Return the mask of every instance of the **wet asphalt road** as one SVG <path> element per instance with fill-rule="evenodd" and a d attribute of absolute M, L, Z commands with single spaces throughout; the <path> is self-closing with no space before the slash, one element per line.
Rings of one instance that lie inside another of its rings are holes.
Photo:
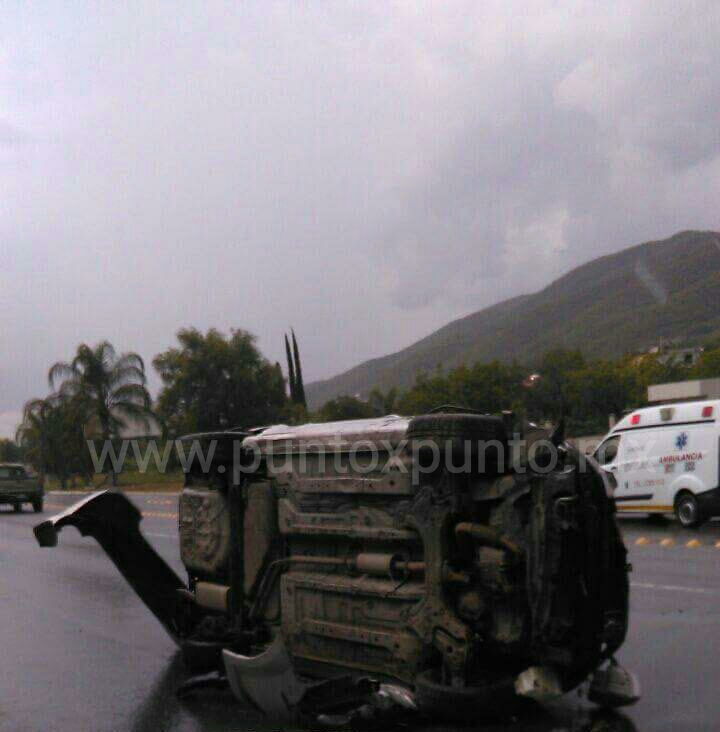
<path fill-rule="evenodd" d="M 205 691 L 189 700 L 177 701 L 174 689 L 186 677 L 172 641 L 130 590 L 93 540 L 83 539 L 75 529 L 65 529 L 56 549 L 39 549 L 30 530 L 39 517 L 29 512 L 18 515 L 0 508 L 0 732 L 112 732 L 215 731 L 261 730 L 269 727 L 237 705 L 228 693 Z M 720 731 L 720 523 L 709 524 L 696 532 L 681 531 L 675 524 L 655 525 L 644 519 L 621 519 L 634 570 L 630 634 L 619 659 L 640 676 L 644 698 L 622 716 L 594 725 L 593 730 Z M 163 557 L 181 574 L 178 556 L 176 495 L 132 495 L 144 514 L 143 531 Z M 558 706 L 562 724 L 556 718 L 515 724 L 510 730 L 587 729 L 588 718 L 572 697 Z M 77 500 L 78 496 L 50 495 L 46 501 L 46 515 Z"/>

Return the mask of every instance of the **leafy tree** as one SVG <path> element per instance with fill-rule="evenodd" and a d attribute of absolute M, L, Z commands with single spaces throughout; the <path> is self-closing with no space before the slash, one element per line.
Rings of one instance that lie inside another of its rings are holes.
<path fill-rule="evenodd" d="M 440 405 L 453 402 L 453 396 L 448 378 L 444 375 L 440 369 L 436 370 L 430 377 L 424 372 L 418 373 L 414 386 L 399 397 L 398 406 L 400 413 L 408 415 L 422 414 Z"/>
<path fill-rule="evenodd" d="M 92 347 L 82 343 L 71 362 L 56 362 L 49 371 L 49 383 L 53 389 L 59 384 L 58 392 L 61 397 L 71 400 L 82 415 L 82 421 L 87 431 L 96 432 L 103 441 L 111 440 L 132 420 L 147 424 L 151 411 L 151 400 L 146 385 L 144 362 L 138 354 L 130 352 L 117 356 L 114 348 L 107 340 Z M 112 470 L 113 486 L 117 483 L 117 474 Z"/>
<path fill-rule="evenodd" d="M 523 397 L 522 382 L 526 371 L 516 364 L 506 365 L 496 361 L 485 364 L 479 362 L 470 367 L 463 365 L 444 375 L 439 371 L 429 377 L 421 373 L 412 388 L 397 398 L 398 410 L 404 414 L 421 414 L 444 404 L 451 404 L 472 409 L 484 413 L 496 413 L 506 409 L 521 410 Z"/>
<path fill-rule="evenodd" d="M 539 369 L 541 378 L 527 393 L 527 402 L 529 411 L 533 416 L 558 421 L 572 414 L 574 406 L 571 397 L 572 385 L 574 373 L 585 368 L 585 363 L 582 353 L 578 350 L 555 349 L 546 352 L 541 361 Z"/>
<path fill-rule="evenodd" d="M 707 349 L 701 354 L 697 364 L 692 368 L 692 376 L 696 378 L 713 378 L 720 377 L 720 347 L 717 348 Z"/>
<path fill-rule="evenodd" d="M 7 462 L 12 463 L 21 461 L 23 456 L 21 446 L 20 448 L 14 440 L 2 438 L 0 441 L 0 462 Z"/>
<path fill-rule="evenodd" d="M 522 383 L 527 371 L 514 363 L 509 365 L 495 361 L 488 363 L 476 363 L 470 368 L 461 367 L 449 374 L 453 401 L 484 413 L 497 413 L 509 409 L 521 411 L 524 395 Z"/>
<path fill-rule="evenodd" d="M 683 381 L 692 377 L 687 368 L 681 365 L 664 362 L 655 355 L 646 354 L 642 356 L 624 359 L 633 370 L 635 377 L 635 392 L 632 399 L 632 407 L 646 404 L 648 386 L 655 384 Z"/>
<path fill-rule="evenodd" d="M 229 338 L 214 328 L 204 334 L 195 328 L 181 329 L 177 334 L 179 346 L 168 349 L 154 358 L 153 365 L 164 383 L 157 401 L 158 413 L 165 421 L 173 434 L 267 424 L 276 421 L 282 415 L 286 402 L 284 381 L 279 368 L 265 359 L 255 345 L 255 337 L 244 330 L 232 330 Z"/>
<path fill-rule="evenodd" d="M 370 404 L 355 397 L 349 396 L 340 396 L 327 402 L 322 406 L 317 415 L 318 421 L 329 422 L 366 418 L 376 416 Z"/>
<path fill-rule="evenodd" d="M 570 374 L 569 395 L 573 407 L 572 411 L 574 416 L 573 425 L 570 429 L 575 434 L 605 432 L 608 428 L 608 417 L 612 414 L 619 418 L 626 409 L 637 406 L 639 390 L 636 370 L 626 361 L 613 361 L 599 360 L 588 364 L 583 368 Z"/>
<path fill-rule="evenodd" d="M 398 397 L 398 392 L 397 388 L 393 387 L 383 394 L 382 390 L 375 388 L 369 394 L 368 402 L 372 411 L 376 416 L 380 416 L 392 414 L 396 409 L 396 405 Z"/>

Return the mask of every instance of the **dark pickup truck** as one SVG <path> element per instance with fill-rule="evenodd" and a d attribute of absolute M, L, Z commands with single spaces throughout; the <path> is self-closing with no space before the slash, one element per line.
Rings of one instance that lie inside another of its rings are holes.
<path fill-rule="evenodd" d="M 36 513 L 42 512 L 44 495 L 43 487 L 38 480 L 27 472 L 23 465 L 17 464 L 0 463 L 0 504 L 8 504 L 13 506 L 16 512 L 21 512 L 23 503 L 30 503 Z"/>

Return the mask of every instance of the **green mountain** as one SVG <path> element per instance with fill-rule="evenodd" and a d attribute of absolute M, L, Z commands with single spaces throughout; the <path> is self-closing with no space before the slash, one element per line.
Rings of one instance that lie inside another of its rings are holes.
<path fill-rule="evenodd" d="M 508 362 L 513 360 L 533 366 L 547 349 L 558 347 L 579 348 L 589 357 L 616 357 L 628 352 L 642 351 L 661 341 L 694 344 L 720 335 L 720 234 L 715 232 L 685 231 L 661 241 L 648 242 L 592 261 L 569 272 L 539 292 L 510 299 L 454 321 L 401 351 L 365 362 L 332 378 L 312 383 L 306 387 L 309 405 L 314 409 L 330 399 L 343 394 L 367 396 L 371 388 L 410 387 L 419 372 L 495 359 Z"/>

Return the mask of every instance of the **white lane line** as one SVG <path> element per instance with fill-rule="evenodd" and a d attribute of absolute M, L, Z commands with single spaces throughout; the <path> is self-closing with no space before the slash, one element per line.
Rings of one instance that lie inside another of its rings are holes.
<path fill-rule="evenodd" d="M 162 533 L 152 532 L 143 532 L 145 536 L 152 537 L 150 538 L 177 539 L 177 536 Z"/>
<path fill-rule="evenodd" d="M 635 582 L 631 582 L 630 584 L 633 588 L 654 590 L 680 592 L 707 595 L 720 595 L 720 591 L 708 588 L 692 587 L 659 584 Z"/>

